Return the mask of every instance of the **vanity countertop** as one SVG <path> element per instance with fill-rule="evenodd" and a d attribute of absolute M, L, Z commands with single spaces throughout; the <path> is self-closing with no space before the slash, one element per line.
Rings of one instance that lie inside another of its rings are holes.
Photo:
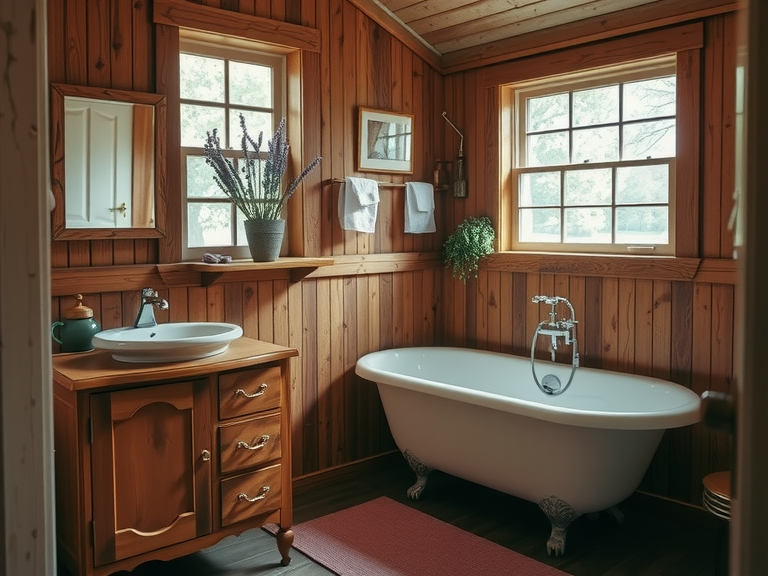
<path fill-rule="evenodd" d="M 107 386 L 192 377 L 203 373 L 220 372 L 242 368 L 250 365 L 280 360 L 298 355 L 298 350 L 246 337 L 240 337 L 232 342 L 224 353 L 191 361 L 162 363 L 127 363 L 114 360 L 108 350 L 97 350 L 81 353 L 66 353 L 53 355 L 53 369 L 58 383 L 73 391 L 78 391 Z"/>

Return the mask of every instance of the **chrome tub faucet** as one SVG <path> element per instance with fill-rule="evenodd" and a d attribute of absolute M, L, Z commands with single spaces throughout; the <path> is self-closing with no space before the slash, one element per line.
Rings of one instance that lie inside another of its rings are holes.
<path fill-rule="evenodd" d="M 167 301 L 159 296 L 157 291 L 149 287 L 142 289 L 140 306 L 133 326 L 135 328 L 140 328 L 156 326 L 157 324 L 154 314 L 154 308 L 156 307 L 161 310 L 166 310 L 170 307 Z"/>

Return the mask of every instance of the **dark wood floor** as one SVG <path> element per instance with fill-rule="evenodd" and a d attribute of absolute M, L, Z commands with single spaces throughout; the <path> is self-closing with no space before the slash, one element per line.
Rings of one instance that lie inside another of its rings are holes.
<path fill-rule="evenodd" d="M 641 494 L 635 494 L 619 507 L 626 517 L 620 526 L 606 514 L 594 519 L 582 517 L 573 522 L 569 530 L 565 556 L 558 558 L 547 557 L 545 543 L 551 526 L 537 505 L 437 472 L 432 473 L 427 488 L 419 501 L 409 501 L 405 491 L 415 478 L 400 454 L 386 456 L 386 468 L 369 467 L 350 475 L 340 475 L 331 486 L 302 481 L 294 499 L 296 524 L 381 496 L 389 497 L 575 576 L 718 576 L 725 573 L 722 563 L 726 558 L 723 549 L 728 526 L 699 508 L 667 502 Z M 169 562 L 149 562 L 136 568 L 130 576 L 279 576 L 324 576 L 332 574 L 293 549 L 289 567 L 280 566 L 274 538 L 262 530 L 251 530 L 238 537 L 229 537 L 212 548 Z"/>

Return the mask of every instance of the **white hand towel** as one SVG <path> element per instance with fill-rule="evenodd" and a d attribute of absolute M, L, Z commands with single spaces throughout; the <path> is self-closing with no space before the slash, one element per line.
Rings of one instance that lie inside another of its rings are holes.
<path fill-rule="evenodd" d="M 424 233 L 435 232 L 436 228 L 434 214 L 434 191 L 432 183 L 418 182 L 406 182 L 406 189 L 405 214 L 405 233 Z"/>
<path fill-rule="evenodd" d="M 338 212 L 340 224 L 343 229 L 371 233 L 375 232 L 378 205 L 380 200 L 377 181 L 363 178 L 347 177 L 345 183 L 340 184 L 338 206 Z"/>

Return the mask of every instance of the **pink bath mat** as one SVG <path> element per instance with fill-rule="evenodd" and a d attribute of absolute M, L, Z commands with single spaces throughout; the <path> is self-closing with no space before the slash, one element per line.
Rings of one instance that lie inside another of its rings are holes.
<path fill-rule="evenodd" d="M 341 576 L 569 576 L 563 572 L 385 497 L 371 501 L 294 526 L 294 548 Z M 276 527 L 272 525 L 268 529 L 273 532 Z"/>

